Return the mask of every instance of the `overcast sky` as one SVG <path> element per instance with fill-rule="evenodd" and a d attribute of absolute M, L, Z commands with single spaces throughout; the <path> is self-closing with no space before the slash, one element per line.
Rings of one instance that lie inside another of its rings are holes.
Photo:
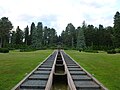
<path fill-rule="evenodd" d="M 15 29 L 19 25 L 21 29 L 23 29 L 28 25 L 30 26 L 32 22 L 36 22 L 35 23 L 37 26 L 37 22 L 42 22 L 44 26 L 48 26 L 48 27 L 52 28 L 52 27 L 56 29 L 58 34 L 59 34 L 64 30 L 68 23 L 72 23 L 76 28 L 81 25 L 84 20 L 85 20 L 87 24 L 94 24 L 92 25 L 97 26 L 100 24 L 104 25 L 104 27 L 109 26 L 113 26 L 113 18 L 116 12 L 120 10 L 120 0 L 0 0 L 0 18 L 4 16 L 7 17 L 9 17 L 9 19 L 12 23 Z"/>

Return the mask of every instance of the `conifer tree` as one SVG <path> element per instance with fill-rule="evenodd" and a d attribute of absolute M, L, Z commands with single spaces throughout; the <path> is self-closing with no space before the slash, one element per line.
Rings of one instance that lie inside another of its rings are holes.
<path fill-rule="evenodd" d="M 77 44 L 77 49 L 80 50 L 84 50 L 86 47 L 85 41 L 84 32 L 82 28 L 78 27 L 78 29 L 77 27 L 78 31 Z"/>

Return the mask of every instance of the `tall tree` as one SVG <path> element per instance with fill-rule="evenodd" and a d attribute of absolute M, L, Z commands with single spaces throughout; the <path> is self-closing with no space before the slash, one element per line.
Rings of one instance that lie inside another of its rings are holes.
<path fill-rule="evenodd" d="M 25 29 L 25 44 L 28 45 L 29 45 L 29 29 L 28 25 Z"/>
<path fill-rule="evenodd" d="M 79 32 L 78 31 L 77 44 L 77 49 L 80 50 L 84 50 L 86 47 L 85 41 L 84 32 L 82 28 L 79 27 L 77 28 Z"/>
<path fill-rule="evenodd" d="M 48 29 L 46 25 L 43 30 L 43 44 L 45 47 L 48 43 Z"/>
<path fill-rule="evenodd" d="M 113 28 L 110 26 L 109 26 L 105 28 L 104 37 L 104 41 L 105 45 L 108 49 L 112 47 L 114 47 L 113 38 Z"/>
<path fill-rule="evenodd" d="M 38 22 L 37 27 L 37 34 L 36 32 L 37 36 L 37 48 L 40 49 L 42 48 L 42 44 L 43 32 L 43 27 L 42 22 Z"/>
<path fill-rule="evenodd" d="M 118 12 L 117 11 L 114 17 L 114 32 L 115 40 L 114 38 L 115 42 L 114 40 L 116 47 L 120 47 L 120 13 Z"/>
<path fill-rule="evenodd" d="M 85 31 L 85 38 L 86 46 L 89 47 L 90 47 L 94 44 L 95 34 L 94 26 L 92 25 L 88 25 Z"/>
<path fill-rule="evenodd" d="M 67 36 L 65 31 L 63 30 L 61 34 L 61 42 L 62 46 L 66 45 L 65 38 L 66 40 L 66 36 Z"/>
<path fill-rule="evenodd" d="M 6 42 L 6 39 L 10 38 L 6 36 L 10 35 L 9 34 L 10 32 L 10 29 L 11 31 L 13 27 L 11 21 L 8 21 L 10 20 L 6 17 L 2 17 L 0 20 L 0 48 L 5 46 Z"/>
<path fill-rule="evenodd" d="M 50 46 L 51 46 L 55 45 L 56 41 L 56 33 L 55 29 L 51 28 L 53 29 L 50 29 Z"/>
<path fill-rule="evenodd" d="M 19 45 L 23 43 L 23 39 L 24 35 L 23 31 L 19 28 L 19 25 L 16 30 L 16 40 L 15 40 L 17 45 Z"/>
<path fill-rule="evenodd" d="M 75 40 L 76 33 L 75 28 L 72 23 L 69 23 L 66 28 L 65 32 L 66 36 L 65 43 L 66 41 L 67 46 L 72 47 L 74 47 L 75 42 L 76 38 Z"/>
<path fill-rule="evenodd" d="M 105 32 L 103 25 L 100 24 L 98 30 L 98 37 L 99 47 L 104 46 L 104 30 Z"/>
<path fill-rule="evenodd" d="M 30 27 L 30 45 L 33 45 L 34 43 L 34 36 L 36 28 L 34 23 L 33 21 Z"/>

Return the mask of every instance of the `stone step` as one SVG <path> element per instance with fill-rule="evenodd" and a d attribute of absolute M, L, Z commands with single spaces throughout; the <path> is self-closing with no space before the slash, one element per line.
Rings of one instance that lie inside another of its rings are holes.
<path fill-rule="evenodd" d="M 45 85 L 46 87 L 47 80 L 26 80 L 20 87 L 21 89 L 25 88 L 23 89 L 45 89 Z"/>
<path fill-rule="evenodd" d="M 52 65 L 48 65 L 50 64 L 46 65 L 42 65 L 39 67 L 44 68 L 52 68 Z"/>
<path fill-rule="evenodd" d="M 38 75 L 40 74 L 34 74 L 30 76 L 29 79 L 32 80 L 48 80 L 49 75 L 40 75 L 42 74 Z"/>
<path fill-rule="evenodd" d="M 72 75 L 72 79 L 76 81 L 88 81 L 92 80 L 89 76 L 85 75 Z"/>
<path fill-rule="evenodd" d="M 71 68 L 78 68 L 80 67 L 76 65 L 70 66 L 69 65 L 66 67 Z"/>
<path fill-rule="evenodd" d="M 44 75 L 48 74 L 46 75 L 50 74 L 51 71 L 40 71 L 38 70 L 33 73 L 35 74 L 39 74 Z"/>
<path fill-rule="evenodd" d="M 71 75 L 85 75 L 87 74 L 83 71 L 69 71 Z"/>
<path fill-rule="evenodd" d="M 39 68 L 36 70 L 47 71 L 51 71 L 51 68 Z"/>
<path fill-rule="evenodd" d="M 82 69 L 78 67 L 79 68 L 74 67 L 76 68 L 71 68 L 71 67 L 67 69 L 70 71 L 81 71 Z"/>
<path fill-rule="evenodd" d="M 100 89 L 100 86 L 94 82 L 92 81 L 74 81 L 75 85 L 77 89 L 83 89 L 81 90 L 86 89 L 92 89 L 90 90 L 95 89 Z"/>

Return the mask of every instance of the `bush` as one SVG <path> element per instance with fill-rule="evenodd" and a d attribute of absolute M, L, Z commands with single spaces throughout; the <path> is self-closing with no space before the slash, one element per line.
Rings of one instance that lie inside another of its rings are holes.
<path fill-rule="evenodd" d="M 9 49 L 7 48 L 0 48 L 0 53 L 9 53 Z"/>
<path fill-rule="evenodd" d="M 80 52 L 83 50 L 79 48 L 75 49 L 78 50 Z"/>
<path fill-rule="evenodd" d="M 66 47 L 62 48 L 65 50 L 69 50 L 70 49 Z"/>
<path fill-rule="evenodd" d="M 113 48 L 112 50 L 108 50 L 107 53 L 110 54 L 116 54 L 116 52 Z"/>
<path fill-rule="evenodd" d="M 70 48 L 73 50 L 78 50 L 74 47 Z"/>

